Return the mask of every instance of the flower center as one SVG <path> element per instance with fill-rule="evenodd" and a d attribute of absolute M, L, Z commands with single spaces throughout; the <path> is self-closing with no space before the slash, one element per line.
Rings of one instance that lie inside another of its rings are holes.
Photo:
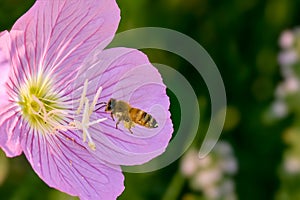
<path fill-rule="evenodd" d="M 38 76 L 39 77 L 29 80 L 21 87 L 19 97 L 19 103 L 22 112 L 22 116 L 27 120 L 31 127 L 43 133 L 53 132 L 53 128 L 62 123 L 63 117 L 66 112 L 66 108 L 60 100 L 59 95 L 52 90 L 52 84 L 50 80 L 46 77 Z"/>
<path fill-rule="evenodd" d="M 89 127 L 106 120 L 108 118 L 102 118 L 90 122 L 90 118 L 95 109 L 98 99 L 102 90 L 102 87 L 98 88 L 91 105 L 86 95 L 88 87 L 88 80 L 86 80 L 83 86 L 83 91 L 79 103 L 79 108 L 75 111 L 71 108 L 72 102 L 63 101 L 63 98 L 58 93 L 53 91 L 52 82 L 46 77 L 38 76 L 37 78 L 28 81 L 20 88 L 19 102 L 18 102 L 21 108 L 22 115 L 28 122 L 31 128 L 33 128 L 44 134 L 51 133 L 56 133 L 57 131 L 78 130 L 82 131 L 83 142 L 88 141 L 88 145 L 90 149 L 95 150 L 96 146 L 89 131 Z M 75 115 L 81 116 L 83 120 L 79 121 L 74 119 Z"/>

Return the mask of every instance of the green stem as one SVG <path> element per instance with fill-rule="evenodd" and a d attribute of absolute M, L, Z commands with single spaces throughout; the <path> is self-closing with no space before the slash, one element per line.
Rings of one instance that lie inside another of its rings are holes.
<path fill-rule="evenodd" d="M 166 192 L 163 197 L 162 200 L 172 200 L 179 199 L 179 196 L 184 185 L 185 181 L 185 179 L 180 172 L 180 170 L 178 170 L 173 177 L 173 178 L 170 183 L 168 188 L 167 188 Z"/>

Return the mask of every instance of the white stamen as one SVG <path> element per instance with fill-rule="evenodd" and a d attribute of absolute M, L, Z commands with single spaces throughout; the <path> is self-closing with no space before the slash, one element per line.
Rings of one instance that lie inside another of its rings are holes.
<path fill-rule="evenodd" d="M 51 115 L 58 114 L 62 114 L 67 116 L 68 114 L 69 116 L 69 113 L 65 111 L 56 109 L 52 110 L 47 113 L 47 117 L 50 117 Z"/>
<path fill-rule="evenodd" d="M 93 141 L 89 141 L 88 144 L 88 145 L 94 152 L 96 150 L 96 146 L 94 142 Z"/>
<path fill-rule="evenodd" d="M 102 118 L 97 120 L 96 120 L 88 123 L 88 126 L 92 126 L 93 125 L 104 121 L 108 119 L 106 118 Z"/>
<path fill-rule="evenodd" d="M 88 144 L 91 149 L 94 150 L 96 149 L 96 146 L 91 137 L 88 131 L 88 128 L 87 127 L 83 127 L 83 132 L 86 136 L 88 139 Z"/>
<path fill-rule="evenodd" d="M 86 96 L 86 93 L 88 84 L 88 80 L 86 79 L 84 83 L 83 91 L 81 97 L 78 109 L 77 108 L 76 114 L 79 114 L 83 106 L 84 100 Z"/>
<path fill-rule="evenodd" d="M 81 122 L 77 120 L 73 120 L 75 121 L 69 123 L 69 126 L 67 126 L 59 125 L 55 127 L 59 130 L 71 129 L 75 129 L 82 130 L 82 136 L 83 142 L 87 142 L 85 141 L 88 140 L 88 146 L 89 146 L 91 150 L 96 150 L 96 144 L 94 143 L 92 138 L 88 130 L 89 127 L 98 123 L 105 121 L 108 118 L 103 118 L 90 122 L 90 117 L 94 110 L 96 104 L 102 91 L 102 87 L 99 87 L 96 93 L 92 103 L 90 107 L 89 102 L 89 101 L 86 95 L 88 84 L 88 80 L 86 80 L 84 84 L 83 90 L 78 109 L 77 108 L 76 114 L 80 114 L 82 109 L 83 109 L 82 114 L 82 118 Z M 54 111 L 51 113 L 49 111 L 48 115 L 55 113 Z"/>
<path fill-rule="evenodd" d="M 102 91 L 102 87 L 99 87 L 94 98 L 89 110 L 89 117 L 91 115 L 94 110 L 95 106 L 96 105 L 100 95 Z"/>
<path fill-rule="evenodd" d="M 86 142 L 87 135 L 89 135 L 86 127 L 84 126 L 82 126 L 82 130 L 83 134 L 82 133 L 83 142 Z"/>
<path fill-rule="evenodd" d="M 83 112 L 82 123 L 83 124 L 87 124 L 89 121 L 89 103 L 88 98 L 85 98 L 85 103 L 84 101 L 85 105 Z"/>

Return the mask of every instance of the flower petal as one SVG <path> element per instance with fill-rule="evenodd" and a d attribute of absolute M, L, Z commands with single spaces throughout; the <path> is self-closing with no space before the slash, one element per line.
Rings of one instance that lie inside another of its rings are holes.
<path fill-rule="evenodd" d="M 0 140 L 0 146 L 5 152 L 8 157 L 11 157 L 19 155 L 23 152 L 20 145 L 20 132 L 26 132 L 25 128 L 21 125 L 22 123 L 19 115 L 17 111 L 17 107 L 11 103 L 11 95 L 9 95 L 10 87 L 7 83 L 9 77 L 10 69 L 9 51 L 10 39 L 8 32 L 6 31 L 0 33 L 0 72 L 1 70 L 0 77 L 0 131 L 1 135 Z"/>
<path fill-rule="evenodd" d="M 69 138 L 70 135 L 75 135 L 71 132 L 54 134 L 50 135 L 42 135 L 36 132 L 31 132 L 22 139 L 22 145 L 26 156 L 35 171 L 48 185 L 71 195 L 79 196 L 82 199 L 91 200 L 106 199 L 110 200 L 115 199 L 119 196 L 124 189 L 123 183 L 124 179 L 119 166 L 108 165 L 95 159 L 86 148 L 75 140 Z"/>
<path fill-rule="evenodd" d="M 9 75 L 10 67 L 10 63 L 8 57 L 8 49 L 10 40 L 9 37 L 9 33 L 6 31 L 0 33 L 0 69 L 1 73 L 0 74 L 0 106 L 6 105 L 8 102 L 8 96 L 6 92 L 5 84 L 8 79 Z M 0 109 L 1 111 L 1 107 Z"/>
<path fill-rule="evenodd" d="M 74 88 L 73 96 L 75 100 L 79 99 L 82 91 L 82 86 L 85 79 L 89 79 L 87 95 L 91 101 L 97 91 L 98 87 L 102 86 L 103 90 L 98 102 L 106 102 L 111 98 L 127 101 L 134 107 L 141 109 L 150 114 L 158 121 L 159 128 L 149 129 L 138 125 L 132 129 L 133 135 L 120 123 L 118 130 L 115 127 L 116 122 L 111 119 L 109 115 L 102 110 L 92 117 L 91 121 L 100 118 L 106 117 L 110 119 L 89 128 L 95 141 L 97 148 L 95 155 L 102 159 L 113 164 L 122 165 L 130 165 L 141 164 L 159 155 L 164 152 L 172 135 L 173 129 L 169 111 L 169 99 L 166 93 L 166 87 L 163 83 L 160 75 L 156 69 L 151 65 L 146 55 L 137 50 L 125 48 L 115 48 L 102 51 L 104 52 L 96 51 L 90 55 L 84 64 L 80 77 L 76 80 Z M 79 104 L 75 103 L 75 109 Z"/>
<path fill-rule="evenodd" d="M 54 0 L 38 0 L 26 14 L 25 14 L 16 22 L 11 31 L 14 53 L 17 55 L 12 55 L 16 61 L 18 67 L 23 69 L 23 73 L 37 74 L 43 72 L 48 75 L 55 74 L 56 77 L 55 82 L 67 83 L 72 81 L 78 67 L 86 56 L 91 51 L 97 46 L 103 49 L 111 40 L 117 29 L 120 18 L 120 12 L 115 0 Z"/>
<path fill-rule="evenodd" d="M 26 126 L 23 126 L 23 122 L 20 115 L 16 110 L 17 108 L 11 104 L 9 104 L 5 106 L 1 106 L 0 117 L 0 131 L 1 135 L 0 140 L 0 146 L 4 151 L 8 157 L 12 157 L 20 155 L 22 152 L 21 144 L 20 140 L 21 134 L 27 133 L 28 129 Z"/>

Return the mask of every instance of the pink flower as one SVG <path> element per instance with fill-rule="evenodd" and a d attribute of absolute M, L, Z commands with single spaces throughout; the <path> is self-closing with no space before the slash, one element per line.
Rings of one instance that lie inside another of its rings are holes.
<path fill-rule="evenodd" d="M 279 44 L 281 48 L 286 49 L 291 48 L 295 41 L 295 36 L 293 32 L 294 31 L 288 30 L 286 30 L 282 32 L 279 39 Z"/>
<path fill-rule="evenodd" d="M 1 72 L 0 87 L 0 146 L 10 158 L 24 153 L 36 173 L 50 186 L 74 196 L 78 196 L 82 199 L 115 199 L 124 191 L 123 178 L 120 165 L 134 165 L 144 163 L 161 154 L 165 149 L 171 137 L 173 130 L 169 110 L 169 100 L 166 94 L 166 88 L 159 73 L 150 63 L 145 55 L 137 50 L 124 48 L 102 49 L 110 42 L 114 35 L 120 19 L 120 14 L 117 4 L 112 0 L 43 0 L 35 3 L 31 9 L 18 20 L 9 32 L 5 31 L 0 34 L 0 68 Z M 111 97 L 128 102 L 132 106 L 143 110 L 151 114 L 158 122 L 158 128 L 150 129 L 140 126 L 132 127 L 133 135 L 121 123 L 118 129 L 115 128 L 116 121 L 112 120 L 109 114 L 102 109 L 97 110 L 98 102 L 107 102 Z"/>

